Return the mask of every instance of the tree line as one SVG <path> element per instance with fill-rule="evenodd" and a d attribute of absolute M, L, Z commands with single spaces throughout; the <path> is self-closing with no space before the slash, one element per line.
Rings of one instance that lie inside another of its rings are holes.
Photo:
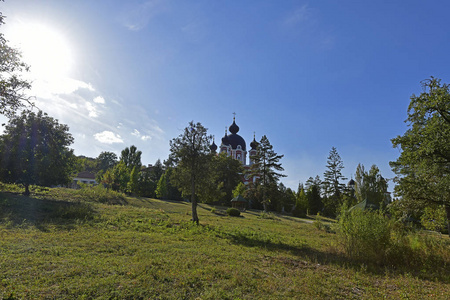
<path fill-rule="evenodd" d="M 322 181 L 319 176 L 309 178 L 305 184 L 300 184 L 296 193 L 278 181 L 283 175 L 280 160 L 283 156 L 276 154 L 265 135 L 261 140 L 251 169 L 245 174 L 238 163 L 225 155 L 212 155 L 208 149 L 210 138 L 201 123 L 191 122 L 182 134 L 170 142 L 171 155 L 163 164 L 156 162 L 154 168 L 144 168 L 140 161 L 141 152 L 132 146 L 123 150 L 119 161 L 112 153 L 102 152 L 91 167 L 97 168 L 97 180 L 109 188 L 138 195 L 153 195 L 163 198 L 190 197 L 193 204 L 193 220 L 199 222 L 194 209 L 198 201 L 228 201 L 234 193 L 244 193 L 256 208 L 261 207 L 266 210 L 292 210 L 299 215 L 320 212 L 335 217 L 340 206 L 354 204 L 358 201 L 368 201 L 377 206 L 384 206 L 387 183 L 375 165 L 367 171 L 361 164 L 357 168 L 353 187 L 346 186 L 342 173 L 343 163 L 335 148 L 331 149 L 327 162 L 327 168 Z M 25 92 L 32 84 L 21 76 L 30 67 L 21 61 L 20 52 L 10 46 L 2 33 L 0 33 L 0 113 L 10 118 L 0 139 L 0 181 L 24 184 L 26 194 L 30 193 L 29 186 L 33 184 L 48 186 L 69 183 L 74 172 L 82 165 L 88 166 L 93 159 L 76 158 L 69 146 L 74 142 L 68 126 L 60 123 L 39 109 L 37 113 L 29 110 L 35 107 Z M 412 94 L 406 121 L 408 128 L 404 134 L 392 139 L 393 146 L 400 148 L 400 157 L 389 164 L 397 175 L 394 179 L 397 200 L 391 204 L 405 216 L 428 214 L 430 210 L 440 211 L 445 210 L 447 217 L 447 225 L 450 233 L 450 96 L 449 85 L 436 78 L 432 77 L 422 82 L 423 92 L 417 96 Z M 243 187 L 241 179 L 245 175 L 258 177 L 253 183 Z M 0 27 L 4 22 L 4 16 L 0 13 Z"/>

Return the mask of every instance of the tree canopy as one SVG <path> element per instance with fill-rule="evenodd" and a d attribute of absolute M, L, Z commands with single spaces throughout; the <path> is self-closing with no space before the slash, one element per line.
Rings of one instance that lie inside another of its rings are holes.
<path fill-rule="evenodd" d="M 261 139 L 258 145 L 256 150 L 256 154 L 251 156 L 253 163 L 250 168 L 249 174 L 252 178 L 254 176 L 258 178 L 257 183 L 259 185 L 261 185 L 263 192 L 263 196 L 262 200 L 265 212 L 267 211 L 268 205 L 267 192 L 269 185 L 273 184 L 276 185 L 278 181 L 282 177 L 286 176 L 279 172 L 284 170 L 279 161 L 283 158 L 284 155 L 278 155 L 274 150 L 267 137 L 264 135 Z"/>
<path fill-rule="evenodd" d="M 25 194 L 29 195 L 29 185 L 34 184 L 43 186 L 47 186 L 70 183 L 71 178 L 70 176 L 75 167 L 75 157 L 72 149 L 67 148 L 73 143 L 73 138 L 67 125 L 61 124 L 57 121 L 41 111 L 37 113 L 31 112 L 22 112 L 21 116 L 16 116 L 10 119 L 10 123 L 6 126 L 4 134 L 0 138 L 0 176 L 2 181 L 14 183 L 22 183 L 25 187 Z"/>
<path fill-rule="evenodd" d="M 25 91 L 31 88 L 31 83 L 21 77 L 22 73 L 29 71 L 29 66 L 21 61 L 21 55 L 19 51 L 9 46 L 7 41 L 2 33 L 0 33 L 0 113 L 9 117 L 13 116 L 19 109 L 25 107 L 27 103 L 31 105 L 30 98 L 26 96 Z M 4 22 L 4 17 L 0 11 L 0 27 Z"/>
<path fill-rule="evenodd" d="M 209 147 L 212 137 L 207 134 L 207 129 L 200 123 L 195 123 L 192 120 L 184 130 L 183 133 L 170 141 L 170 153 L 172 161 L 177 165 L 173 173 L 173 177 L 176 184 L 182 191 L 184 195 L 190 195 L 192 206 L 192 220 L 198 224 L 199 221 L 197 213 L 197 200 L 196 195 L 198 187 L 207 180 L 209 175 L 205 172 L 211 159 L 211 156 Z"/>
<path fill-rule="evenodd" d="M 399 158 L 389 164 L 397 175 L 395 179 L 397 183 L 395 190 L 396 195 L 401 197 L 403 203 L 414 208 L 423 208 L 429 204 L 445 205 L 448 219 L 450 220 L 450 101 L 449 84 L 441 83 L 441 79 L 432 78 L 422 81 L 423 92 L 418 96 L 413 94 L 407 111 L 408 115 L 406 121 L 408 125 L 407 131 L 402 135 L 392 139 L 393 147 L 400 147 L 401 151 Z"/>

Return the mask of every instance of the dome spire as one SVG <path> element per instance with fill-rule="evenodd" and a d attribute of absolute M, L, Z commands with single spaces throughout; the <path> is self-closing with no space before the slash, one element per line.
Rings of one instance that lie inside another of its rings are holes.
<path fill-rule="evenodd" d="M 256 141 L 255 136 L 256 133 L 254 131 L 254 138 L 252 142 L 251 141 L 250 146 L 252 150 L 256 150 L 257 146 L 258 146 L 258 142 Z"/>
<path fill-rule="evenodd" d="M 229 127 L 229 131 L 233 134 L 236 134 L 239 130 L 239 126 L 236 125 L 235 121 L 235 117 L 236 113 L 234 111 L 233 116 L 234 114 L 233 119 L 233 124 Z"/>

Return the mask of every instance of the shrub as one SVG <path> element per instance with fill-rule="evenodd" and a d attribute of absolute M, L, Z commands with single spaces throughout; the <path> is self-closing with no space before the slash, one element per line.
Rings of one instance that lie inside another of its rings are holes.
<path fill-rule="evenodd" d="M 238 209 L 234 208 L 228 208 L 227 211 L 226 211 L 229 216 L 240 216 L 240 211 Z"/>
<path fill-rule="evenodd" d="M 359 209 L 355 209 L 349 211 L 344 207 L 341 213 L 338 225 L 338 229 L 340 240 L 346 254 L 353 259 L 365 261 L 370 261 L 378 263 L 384 261 L 390 245 L 392 227 L 392 223 L 385 217 L 381 211 L 364 211 Z"/>

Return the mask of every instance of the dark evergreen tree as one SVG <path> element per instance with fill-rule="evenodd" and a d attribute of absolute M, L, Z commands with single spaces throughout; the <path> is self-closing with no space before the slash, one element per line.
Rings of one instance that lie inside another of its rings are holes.
<path fill-rule="evenodd" d="M 321 194 L 321 188 L 322 182 L 319 177 L 318 174 L 315 178 L 311 177 L 308 179 L 305 185 L 307 202 L 308 214 L 317 214 L 317 213 L 322 211 L 323 209 L 323 204 Z"/>
<path fill-rule="evenodd" d="M 345 185 L 342 181 L 347 179 L 342 174 L 343 162 L 335 147 L 331 148 L 327 161 L 327 169 L 324 173 L 324 179 L 322 183 L 323 187 L 323 193 L 326 200 L 324 204 L 326 213 L 331 216 L 335 216 L 338 209 L 342 204 L 343 200 L 343 194 L 345 190 Z"/>
<path fill-rule="evenodd" d="M 160 160 L 161 159 L 157 159 L 151 170 L 150 175 L 151 180 L 157 183 L 164 172 L 164 167 Z"/>
<path fill-rule="evenodd" d="M 210 177 L 213 181 L 213 186 L 218 189 L 218 193 L 219 197 L 218 200 L 227 205 L 230 205 L 233 197 L 233 191 L 238 184 L 242 182 L 242 174 L 244 170 L 241 162 L 229 156 L 224 153 L 220 153 L 219 155 L 213 156 L 212 161 Z"/>
<path fill-rule="evenodd" d="M 285 177 L 285 175 L 281 174 L 280 171 L 285 171 L 280 162 L 279 162 L 284 155 L 279 155 L 273 151 L 273 147 L 270 143 L 267 137 L 264 135 L 261 139 L 258 145 L 256 150 L 256 154 L 250 157 L 254 162 L 250 168 L 249 175 L 257 177 L 257 185 L 260 185 L 262 189 L 262 203 L 265 211 L 267 211 L 269 202 L 268 203 L 267 193 L 271 184 L 275 184 L 276 185 L 280 177 Z"/>

